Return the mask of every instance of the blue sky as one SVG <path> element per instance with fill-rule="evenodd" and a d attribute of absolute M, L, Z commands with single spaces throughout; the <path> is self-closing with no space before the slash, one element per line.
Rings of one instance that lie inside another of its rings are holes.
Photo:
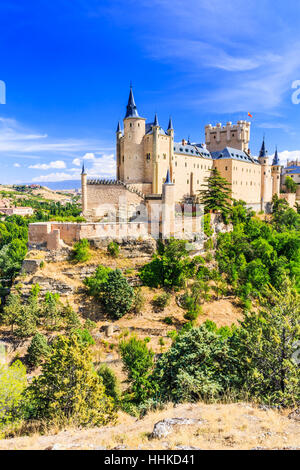
<path fill-rule="evenodd" d="M 271 156 L 277 143 L 282 160 L 300 156 L 300 104 L 292 104 L 292 83 L 300 78 L 300 2 L 296 0 L 253 0 L 246 2 L 239 0 L 146 0 L 35 0 L 0 0 L 0 79 L 6 83 L 6 104 L 0 104 L 0 141 L 1 183 L 60 181 L 79 178 L 80 163 L 84 157 L 90 175 L 114 176 L 115 129 L 119 119 L 123 119 L 131 79 L 139 113 L 151 121 L 157 111 L 160 123 L 164 128 L 172 114 L 176 140 L 189 137 L 192 141 L 203 142 L 205 124 L 246 119 L 248 110 L 253 114 L 250 146 L 253 154 L 257 155 L 264 133 Z"/>

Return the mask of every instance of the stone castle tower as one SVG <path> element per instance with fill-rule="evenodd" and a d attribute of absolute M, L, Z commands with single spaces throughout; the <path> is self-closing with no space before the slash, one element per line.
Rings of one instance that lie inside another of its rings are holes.
<path fill-rule="evenodd" d="M 233 148 L 249 153 L 250 129 L 251 123 L 241 120 L 236 123 L 238 124 L 233 126 L 231 122 L 227 122 L 226 126 L 222 126 L 219 122 L 214 128 L 211 124 L 205 125 L 205 140 L 207 149 L 212 152 L 215 151 L 220 151 L 227 147 Z"/>

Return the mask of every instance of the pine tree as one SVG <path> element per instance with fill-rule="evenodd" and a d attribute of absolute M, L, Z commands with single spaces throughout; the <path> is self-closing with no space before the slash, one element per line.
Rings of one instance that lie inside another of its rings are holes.
<path fill-rule="evenodd" d="M 93 366 L 91 354 L 88 345 L 80 340 L 76 333 L 69 336 L 58 336 L 53 345 L 49 359 L 42 365 L 42 374 L 35 378 L 27 390 L 27 399 L 30 417 L 36 419 L 44 419 L 49 422 L 57 421 L 63 425 L 67 423 L 85 426 L 92 425 L 99 426 L 115 420 L 112 399 L 106 396 L 104 386 Z"/>
<path fill-rule="evenodd" d="M 213 168 L 211 171 L 211 175 L 205 179 L 205 184 L 201 185 L 207 188 L 199 191 L 199 201 L 200 203 L 204 204 L 206 211 L 221 212 L 225 219 L 231 210 L 231 206 L 230 201 L 232 200 L 231 193 L 231 186 L 226 179 L 222 177 L 217 169 Z"/>
<path fill-rule="evenodd" d="M 250 394 L 263 401 L 285 405 L 299 404 L 300 398 L 300 370 L 299 366 L 300 358 L 300 296 L 296 291 L 291 281 L 286 278 L 280 292 L 270 289 L 262 310 L 259 314 L 253 312 L 246 315 L 245 320 L 241 323 L 242 328 L 237 330 L 240 346 L 238 354 L 239 360 L 241 382 Z"/>

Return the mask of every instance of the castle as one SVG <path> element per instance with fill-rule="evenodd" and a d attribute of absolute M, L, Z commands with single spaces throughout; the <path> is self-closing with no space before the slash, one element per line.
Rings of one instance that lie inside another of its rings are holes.
<path fill-rule="evenodd" d="M 156 113 L 153 123 L 146 123 L 146 119 L 139 115 L 135 101 L 131 87 L 123 125 L 123 132 L 119 121 L 116 132 L 116 179 L 88 179 L 83 164 L 81 177 L 82 193 L 82 213 L 87 222 L 75 223 L 53 222 L 35 223 L 29 225 L 29 246 L 44 246 L 48 249 L 55 250 L 66 244 L 85 238 L 96 244 L 102 244 L 112 239 L 122 243 L 132 239 L 136 240 L 148 238 L 169 238 L 173 236 L 193 241 L 202 240 L 203 230 L 203 213 L 195 204 L 199 191 L 205 187 L 207 179 L 214 167 L 230 183 L 233 199 L 246 201 L 247 206 L 257 211 L 270 211 L 272 198 L 274 194 L 287 199 L 290 204 L 294 205 L 296 196 L 292 194 L 280 194 L 282 166 L 279 161 L 277 148 L 272 162 L 270 164 L 264 140 L 258 158 L 252 157 L 249 149 L 250 133 L 250 122 L 239 120 L 235 126 L 230 121 L 224 127 L 219 123 L 214 127 L 210 124 L 205 127 L 205 143 L 194 143 L 185 140 L 174 142 L 174 130 L 171 117 L 166 130 L 161 127 Z M 220 228 L 218 216 L 213 214 L 213 221 L 219 230 L 228 230 L 228 227 Z"/>
<path fill-rule="evenodd" d="M 231 185 L 233 199 L 245 201 L 247 205 L 257 211 L 268 211 L 273 195 L 280 193 L 281 171 L 277 150 L 271 165 L 263 142 L 258 159 L 251 156 L 249 148 L 250 134 L 250 122 L 239 120 L 235 126 L 230 121 L 224 127 L 219 123 L 214 127 L 210 124 L 205 127 L 205 143 L 194 143 L 185 140 L 174 142 L 174 130 L 171 117 L 166 130 L 161 127 L 156 113 L 153 123 L 146 123 L 146 119 L 139 115 L 131 87 L 125 116 L 123 120 L 123 132 L 119 121 L 116 132 L 116 180 L 88 180 L 83 166 L 82 175 L 82 211 L 84 216 L 92 220 L 100 220 L 106 213 L 106 206 L 114 205 L 121 212 L 120 198 L 124 200 L 131 209 L 129 215 L 134 213 L 135 207 L 143 201 L 149 201 L 162 195 L 167 173 L 169 172 L 170 181 L 174 186 L 174 197 L 176 202 L 182 202 L 194 199 L 203 186 L 212 168 L 217 168 L 219 172 Z"/>

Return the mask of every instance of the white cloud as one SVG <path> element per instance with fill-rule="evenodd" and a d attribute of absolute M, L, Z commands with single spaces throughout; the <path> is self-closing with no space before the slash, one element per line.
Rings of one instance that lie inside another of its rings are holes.
<path fill-rule="evenodd" d="M 74 158 L 76 159 L 73 159 L 72 163 L 77 166 L 80 166 L 81 162 L 79 158 Z"/>
<path fill-rule="evenodd" d="M 93 153 L 86 153 L 83 157 L 84 160 L 94 160 L 95 158 L 95 154 Z"/>
<path fill-rule="evenodd" d="M 56 169 L 62 169 L 66 168 L 66 164 L 65 162 L 61 160 L 56 160 L 58 161 L 52 161 L 47 164 L 41 164 L 29 165 L 29 168 L 41 170 L 47 170 L 51 168 Z"/>
<path fill-rule="evenodd" d="M 62 173 L 56 172 L 58 173 L 51 173 L 47 175 L 42 175 L 32 178 L 32 182 L 52 182 L 70 180 L 77 180 L 79 179 L 79 175 L 70 175 L 69 173 L 65 173 L 61 172 Z"/>
<path fill-rule="evenodd" d="M 14 165 L 13 166 L 17 168 L 21 166 L 19 163 L 14 163 Z"/>
<path fill-rule="evenodd" d="M 91 161 L 86 169 L 88 177 L 111 178 L 115 178 L 116 170 L 116 163 L 115 158 L 113 154 L 104 154 L 99 157 L 89 158 L 87 159 Z M 68 180 L 80 180 L 80 168 L 71 168 L 63 172 L 49 173 L 51 174 L 37 176 L 32 179 L 33 182 L 52 182 Z"/>

